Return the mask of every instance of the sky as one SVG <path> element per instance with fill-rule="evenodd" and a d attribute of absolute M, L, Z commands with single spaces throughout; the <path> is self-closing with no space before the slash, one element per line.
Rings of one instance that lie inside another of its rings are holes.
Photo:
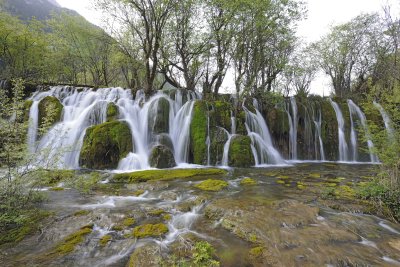
<path fill-rule="evenodd" d="M 393 10 L 398 13 L 400 12 L 400 0 L 303 0 L 307 3 L 308 13 L 307 19 L 299 23 L 298 32 L 298 36 L 303 38 L 305 42 L 312 42 L 317 40 L 329 31 L 329 27 L 332 25 L 343 23 L 348 21 L 361 13 L 380 12 L 385 4 L 391 4 Z M 102 26 L 101 14 L 93 8 L 93 0 L 56 0 L 60 5 L 67 8 L 75 10 L 91 22 L 97 25 Z M 331 90 L 328 79 L 320 74 L 311 86 L 311 92 L 322 95 L 329 95 Z M 225 88 L 229 87 L 229 81 L 225 81 Z"/>

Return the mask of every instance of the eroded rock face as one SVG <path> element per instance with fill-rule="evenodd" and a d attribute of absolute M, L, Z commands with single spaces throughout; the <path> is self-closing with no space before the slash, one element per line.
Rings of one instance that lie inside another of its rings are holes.
<path fill-rule="evenodd" d="M 98 169 L 116 169 L 119 161 L 126 156 L 129 152 L 133 150 L 132 136 L 129 127 L 125 122 L 117 121 L 108 122 L 87 128 L 80 155 L 80 165 L 87 168 Z"/>
<path fill-rule="evenodd" d="M 149 162 L 151 167 L 162 169 L 175 167 L 177 165 L 176 164 L 173 153 L 170 148 L 164 145 L 156 145 L 152 150 L 152 151 L 150 155 Z"/>

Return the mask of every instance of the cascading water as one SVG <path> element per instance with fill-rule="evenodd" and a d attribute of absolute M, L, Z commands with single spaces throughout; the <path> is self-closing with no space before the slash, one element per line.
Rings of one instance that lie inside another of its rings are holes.
<path fill-rule="evenodd" d="M 229 159 L 228 160 L 229 154 L 229 150 L 232 139 L 236 134 L 236 120 L 232 112 L 231 114 L 231 133 L 229 133 L 226 129 L 222 128 L 226 133 L 228 138 L 225 144 L 224 145 L 223 155 L 221 165 L 227 167 Z"/>
<path fill-rule="evenodd" d="M 319 145 L 319 150 L 320 158 L 323 162 L 325 159 L 325 155 L 323 143 L 321 131 L 322 117 L 322 115 L 320 111 L 317 118 L 319 119 L 313 121 L 316 129 L 316 140 L 318 137 Z"/>
<path fill-rule="evenodd" d="M 365 115 L 361 110 L 352 100 L 348 100 L 348 106 L 350 111 L 351 125 L 351 137 L 353 148 L 352 146 L 353 154 L 353 161 L 358 161 L 357 153 L 354 151 L 357 151 L 357 136 L 354 125 L 353 116 L 353 115 L 357 115 L 358 118 L 364 130 L 366 138 L 367 138 L 367 143 L 369 151 L 370 161 L 374 163 L 380 162 L 379 161 L 377 157 L 373 152 L 374 148 L 374 145 L 369 134 L 368 128 Z"/>
<path fill-rule="evenodd" d="M 373 103 L 374 105 L 379 111 L 383 119 L 385 126 L 386 131 L 387 131 L 389 139 L 393 140 L 394 138 L 394 130 L 392 126 L 392 122 L 389 116 L 386 112 L 384 108 L 378 103 L 374 101 Z"/>
<path fill-rule="evenodd" d="M 331 99 L 330 98 L 330 102 L 335 112 L 337 120 L 338 125 L 338 129 L 339 149 L 339 160 L 342 161 L 348 161 L 348 147 L 347 142 L 345 138 L 344 128 L 345 126 L 344 119 L 342 113 L 338 104 Z"/>
<path fill-rule="evenodd" d="M 293 96 L 290 99 L 290 106 L 287 107 L 286 110 L 288 116 L 289 126 L 289 143 L 290 159 L 295 160 L 297 159 L 297 125 L 298 121 L 297 108 L 296 100 Z M 290 111 L 291 109 L 292 113 Z"/>
<path fill-rule="evenodd" d="M 256 107 L 259 105 L 255 105 L 255 113 L 251 112 L 247 108 L 243 106 L 246 114 L 246 127 L 248 134 L 252 141 L 252 150 L 256 165 L 271 164 L 278 164 L 282 165 L 287 163 L 281 156 L 279 152 L 274 148 L 267 124 L 261 114 Z"/>

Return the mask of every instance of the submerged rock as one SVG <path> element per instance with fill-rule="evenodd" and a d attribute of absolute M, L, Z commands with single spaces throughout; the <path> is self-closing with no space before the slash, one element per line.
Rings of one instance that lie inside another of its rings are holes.
<path fill-rule="evenodd" d="M 175 167 L 177 165 L 176 164 L 173 153 L 167 146 L 161 145 L 156 145 L 152 150 L 149 159 L 150 167 L 162 169 Z"/>
<path fill-rule="evenodd" d="M 109 122 L 87 128 L 80 155 L 80 165 L 87 168 L 98 169 L 116 169 L 119 161 L 126 156 L 129 152 L 133 150 L 132 137 L 129 127 L 125 122 L 117 121 Z"/>

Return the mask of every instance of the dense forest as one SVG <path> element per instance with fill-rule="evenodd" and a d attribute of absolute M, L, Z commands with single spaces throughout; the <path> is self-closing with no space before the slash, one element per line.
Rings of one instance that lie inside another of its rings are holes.
<path fill-rule="evenodd" d="M 75 215 L 88 223 L 44 256 L 34 259 L 39 263 L 66 263 L 57 259 L 70 253 L 88 236 L 97 231 L 108 234 L 95 237 L 95 250 L 131 238 L 154 238 L 161 247 L 177 241 L 166 232 L 190 230 L 194 219 L 203 215 L 203 208 L 213 230 L 220 225 L 249 244 L 251 258 L 265 260 L 251 266 L 266 266 L 271 255 L 266 252 L 273 238 L 263 236 L 267 231 L 242 229 L 238 214 L 244 210 L 245 218 L 276 213 L 282 229 L 298 229 L 296 235 L 315 236 L 301 233 L 298 226 L 313 220 L 332 220 L 315 211 L 314 202 L 318 202 L 318 208 L 374 214 L 398 223 L 400 216 L 400 17 L 388 4 L 375 13 L 360 14 L 346 23 L 334 25 L 319 40 L 309 43 L 298 36 L 297 27 L 307 16 L 307 4 L 301 0 L 92 0 L 93 7 L 103 14 L 103 27 L 95 26 L 74 11 L 62 8 L 55 1 L 0 0 L 0 261 L 2 244 L 16 244 L 39 229 L 42 221 L 54 215 L 41 208 L 45 201 L 41 190 L 50 192 L 51 201 L 65 202 L 77 198 L 80 202 L 63 207 L 60 225 Z M 182 262 L 191 266 L 220 266 L 218 261 L 227 256 L 215 257 L 215 249 L 206 241 L 194 241 L 189 237 L 191 256 L 184 256 Z M 128 206 L 114 204 L 125 197 L 131 201 L 160 201 L 168 207 L 165 211 L 144 205 L 126 218 Z M 123 215 L 106 217 L 114 224 L 102 228 L 97 206 L 112 208 L 116 205 L 124 211 Z M 324 76 L 330 81 L 330 96 L 318 96 L 310 93 L 315 81 Z M 263 195 L 275 186 L 282 186 L 277 192 L 292 200 L 274 205 Z M 298 209 L 306 210 L 298 224 L 286 224 L 286 216 L 279 217 L 286 208 L 294 215 Z M 74 208 L 100 196 L 104 198 L 66 216 Z M 365 242 L 362 231 L 347 229 L 360 244 Z M 206 167 L 202 169 L 174 170 L 180 163 Z M 71 168 L 59 169 L 58 161 L 66 155 Z M 163 266 L 182 266 L 168 256 Z M 170 182 L 176 178 L 195 179 L 187 183 Z M 346 227 L 332 225 L 326 232 L 339 231 Z M 243 222 L 248 229 L 262 224 L 257 222 Z M 209 195 L 210 191 L 229 201 L 219 201 Z M 197 190 L 209 192 L 196 194 L 196 201 L 189 197 Z M 130 261 L 147 258 L 142 255 L 131 256 Z M 156 194 L 173 187 L 168 196 Z M 189 208 L 175 206 L 181 199 Z M 228 203 L 245 199 L 239 203 L 233 209 Z M 204 175 L 215 179 L 197 182 Z M 62 191 L 62 197 L 54 198 L 55 191 Z M 273 170 L 263 169 L 264 165 L 275 165 Z M 39 89 L 32 97 L 29 87 Z M 138 172 L 115 174 L 115 172 L 143 170 Z M 379 238 L 379 246 L 390 246 Z M 239 188 L 254 185 L 253 191 Z M 157 224 L 136 225 L 137 221 Z M 125 260 L 132 250 L 120 257 Z M 235 257 L 249 260 L 240 253 Z M 182 257 L 180 247 L 175 255 Z M 286 259 L 280 253 L 275 259 Z M 340 260 L 323 263 L 344 263 Z M 109 197 L 111 202 L 100 202 Z M 100 252 L 107 259 L 110 255 Z"/>

